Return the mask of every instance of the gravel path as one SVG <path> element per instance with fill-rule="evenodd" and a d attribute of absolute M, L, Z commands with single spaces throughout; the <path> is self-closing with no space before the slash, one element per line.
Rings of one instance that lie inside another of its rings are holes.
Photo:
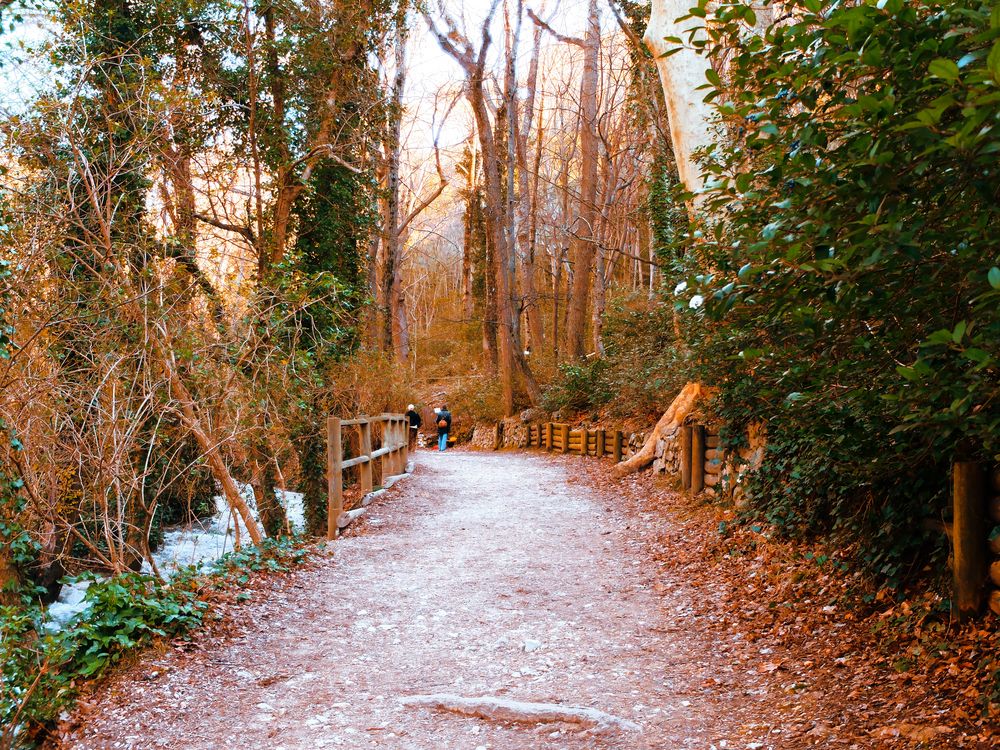
<path fill-rule="evenodd" d="M 532 748 L 745 748 L 746 742 L 716 744 L 729 734 L 726 705 L 743 691 L 716 645 L 698 626 L 690 603 L 691 589 L 681 581 L 665 581 L 628 528 L 630 519 L 603 490 L 574 476 L 574 462 L 541 455 L 419 452 L 417 473 L 372 507 L 364 524 L 334 544 L 334 555 L 292 577 L 289 585 L 232 612 L 229 633 L 190 652 L 172 651 L 145 661 L 101 689 L 83 709 L 86 718 L 62 740 L 64 748 L 371 748 L 513 750 Z M 597 736 L 574 724 L 496 722 L 400 704 L 401 696 L 443 693 L 590 707 L 640 724 L 640 735 L 619 730 Z"/>

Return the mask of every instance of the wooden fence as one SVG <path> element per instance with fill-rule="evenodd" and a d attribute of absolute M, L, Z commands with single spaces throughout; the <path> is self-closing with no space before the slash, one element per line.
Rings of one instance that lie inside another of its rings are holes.
<path fill-rule="evenodd" d="M 610 455 L 616 463 L 621 462 L 627 449 L 626 436 L 621 430 L 589 429 L 572 429 L 569 424 L 550 422 L 528 426 L 527 447 L 562 453 L 602 458 Z M 702 425 L 685 425 L 672 440 L 679 444 L 677 461 L 682 488 L 695 494 L 719 484 L 722 477 L 723 453 L 720 449 L 718 430 Z M 665 452 L 673 447 L 664 447 Z"/>
<path fill-rule="evenodd" d="M 571 429 L 570 424 L 549 422 L 529 426 L 528 431 L 527 447 L 533 447 L 556 452 L 601 458 L 611 455 L 616 463 L 622 460 L 624 449 L 624 433 L 618 430 L 592 429 Z"/>
<path fill-rule="evenodd" d="M 374 489 L 374 461 L 380 459 L 381 477 L 383 481 L 390 476 L 404 472 L 408 461 L 408 423 L 406 417 L 400 414 L 383 414 L 378 416 L 342 420 L 336 417 L 329 417 L 327 422 L 328 444 L 328 510 L 327 539 L 333 540 L 344 523 L 344 471 L 357 466 L 356 481 L 363 497 Z M 344 458 L 345 437 L 355 437 L 356 455 L 348 459 Z M 351 436 L 345 436 L 345 427 L 357 431 Z"/>

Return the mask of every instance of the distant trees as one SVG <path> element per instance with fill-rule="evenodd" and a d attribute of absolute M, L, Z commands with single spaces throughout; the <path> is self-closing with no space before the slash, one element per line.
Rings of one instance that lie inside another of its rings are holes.
<path fill-rule="evenodd" d="M 467 293 L 474 278 L 483 278 L 480 303 L 486 371 L 490 371 L 495 352 L 505 412 L 539 401 L 536 367 L 545 373 L 564 358 L 577 359 L 602 351 L 602 322 L 608 287 L 652 288 L 656 269 L 646 201 L 650 191 L 646 170 L 656 137 L 656 106 L 631 95 L 646 86 L 634 72 L 629 39 L 618 32 L 596 2 L 588 2 L 581 36 L 568 35 L 523 3 L 496 2 L 481 22 L 476 43 L 442 5 L 424 13 L 439 44 L 465 71 L 465 92 L 474 124 L 473 166 L 462 160 L 467 238 L 478 209 L 471 199 L 481 200 L 488 236 L 478 258 L 466 248 L 462 268 L 455 268 Z M 486 55 L 500 27 L 504 31 L 502 54 L 491 70 Z M 470 312 L 469 295 L 464 292 L 463 311 Z"/>

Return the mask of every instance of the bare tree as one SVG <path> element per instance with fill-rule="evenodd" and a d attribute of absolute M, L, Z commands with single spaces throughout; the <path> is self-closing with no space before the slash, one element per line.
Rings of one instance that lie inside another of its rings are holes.
<path fill-rule="evenodd" d="M 483 163 L 486 226 L 493 250 L 491 275 L 496 279 L 499 326 L 500 372 L 504 411 L 509 415 L 515 412 L 515 391 L 519 380 L 525 385 L 530 403 L 537 403 L 541 397 L 541 391 L 515 338 L 516 325 L 511 293 L 515 279 L 512 275 L 510 217 L 504 197 L 504 190 L 501 180 L 504 168 L 496 142 L 494 126 L 487 102 L 487 53 L 492 43 L 491 28 L 500 0 L 493 0 L 481 27 L 479 45 L 474 47 L 440 3 L 439 13 L 447 30 L 440 29 L 428 12 L 424 14 L 430 30 L 444 51 L 460 65 L 466 75 L 466 95 L 475 119 Z"/>

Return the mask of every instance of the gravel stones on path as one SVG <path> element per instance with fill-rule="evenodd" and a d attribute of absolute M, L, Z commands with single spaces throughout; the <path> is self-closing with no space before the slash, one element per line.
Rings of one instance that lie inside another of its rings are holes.
<path fill-rule="evenodd" d="M 741 644 L 715 642 L 698 623 L 713 616 L 712 592 L 682 579 L 664 580 L 661 567 L 648 560 L 640 532 L 645 521 L 614 498 L 614 486 L 604 489 L 579 476 L 578 462 L 534 453 L 418 452 L 416 473 L 373 504 L 363 522 L 331 546 L 327 556 L 246 605 L 227 609 L 225 634 L 215 638 L 196 634 L 194 648 L 153 655 L 110 680 L 84 703 L 62 736 L 61 748 L 180 748 L 199 750 L 230 748 L 365 748 L 503 750 L 538 748 L 708 748 L 783 747 L 765 715 L 754 730 L 733 706 L 747 701 L 748 689 L 730 652 Z M 404 696 L 437 693 L 578 706 L 604 712 L 641 726 L 641 733 L 596 733 L 573 723 L 527 724 L 456 715 L 402 704 Z"/>

